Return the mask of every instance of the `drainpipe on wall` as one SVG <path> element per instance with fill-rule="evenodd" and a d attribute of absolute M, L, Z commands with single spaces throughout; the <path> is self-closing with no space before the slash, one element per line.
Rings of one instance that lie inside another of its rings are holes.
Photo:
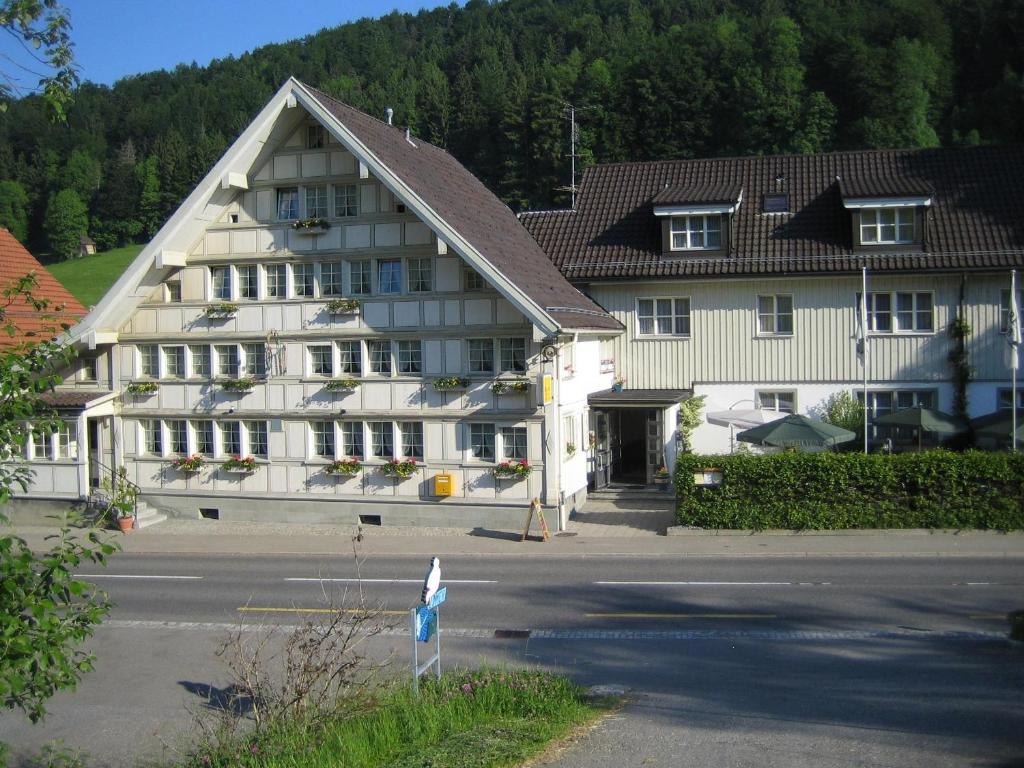
<path fill-rule="evenodd" d="M 564 530 L 561 485 L 561 467 L 560 436 L 561 430 L 560 407 L 560 392 L 561 348 L 555 343 L 556 354 L 553 358 L 542 363 L 542 372 L 552 375 L 552 395 L 551 402 L 545 408 L 546 433 L 544 437 L 545 482 L 544 493 L 544 505 L 550 507 L 555 507 L 557 512 L 557 530 Z"/>

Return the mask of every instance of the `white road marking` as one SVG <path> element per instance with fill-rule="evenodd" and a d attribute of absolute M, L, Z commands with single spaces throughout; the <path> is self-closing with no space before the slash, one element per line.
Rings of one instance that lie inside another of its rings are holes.
<path fill-rule="evenodd" d="M 206 577 L 193 575 L 156 575 L 134 574 L 104 574 L 78 574 L 85 579 L 107 578 L 120 579 L 136 579 L 159 580 L 200 580 Z"/>
<path fill-rule="evenodd" d="M 766 581 L 762 582 L 714 581 L 596 581 L 592 584 L 607 586 L 829 586 L 831 582 L 772 582 Z"/>
<path fill-rule="evenodd" d="M 384 579 L 334 578 L 302 577 L 286 577 L 283 581 L 292 582 L 317 582 L 340 583 L 413 583 L 422 585 L 424 579 Z M 490 584 L 499 583 L 495 580 L 460 580 L 446 579 L 444 584 Z"/>

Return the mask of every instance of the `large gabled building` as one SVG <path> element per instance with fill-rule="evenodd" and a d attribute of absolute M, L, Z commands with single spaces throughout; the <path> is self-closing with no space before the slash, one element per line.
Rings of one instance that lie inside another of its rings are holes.
<path fill-rule="evenodd" d="M 507 208 L 454 158 L 387 121 L 375 119 L 293 79 L 283 86 L 82 323 L 70 332 L 85 361 L 60 392 L 83 400 L 76 416 L 79 456 L 38 461 L 33 497 L 83 498 L 112 467 L 124 465 L 148 504 L 174 514 L 238 519 L 503 526 L 520 523 L 531 498 L 560 510 L 561 523 L 586 496 L 586 397 L 611 385 L 611 370 L 600 368 L 599 340 L 622 333 L 621 324 L 566 280 Z M 416 471 L 407 478 L 387 473 L 390 460 L 415 460 Z M 349 475 L 330 472 L 332 463 L 355 459 L 362 467 Z M 223 466 L 230 458 L 252 459 L 253 468 Z M 199 455 L 199 468 L 178 467 L 179 459 Z M 531 469 L 503 475 L 503 463 Z M 98 387 L 107 399 L 89 399 Z"/>
<path fill-rule="evenodd" d="M 873 415 L 917 403 L 952 411 L 956 385 L 949 355 L 955 344 L 948 331 L 959 311 L 972 329 L 966 341 L 971 378 L 966 391 L 972 416 L 1010 405 L 1010 376 L 1004 335 L 1010 301 L 1010 270 L 1024 265 L 1024 147 L 881 151 L 612 164 L 586 170 L 575 210 L 523 214 L 521 220 L 562 273 L 624 325 L 625 333 L 602 341 L 601 354 L 627 382 L 622 392 L 600 392 L 589 397 L 597 443 L 596 485 L 615 479 L 650 479 L 657 456 L 653 449 L 674 427 L 664 415 L 681 390 L 706 397 L 705 411 L 762 408 L 818 414 L 829 396 L 845 390 L 866 397 Z M 730 429 L 706 423 L 693 435 L 697 451 L 729 451 Z M 867 280 L 868 350 L 866 367 L 858 352 L 858 309 L 865 269 Z"/>

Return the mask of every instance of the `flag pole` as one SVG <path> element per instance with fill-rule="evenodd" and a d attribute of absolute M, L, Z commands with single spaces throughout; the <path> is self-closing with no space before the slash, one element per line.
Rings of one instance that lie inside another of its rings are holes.
<path fill-rule="evenodd" d="M 1010 338 L 1011 366 L 1011 448 L 1013 452 L 1017 452 L 1017 371 L 1019 364 L 1019 346 L 1021 342 L 1021 338 L 1018 295 L 1016 278 L 1017 274 L 1016 270 L 1011 270 L 1011 282 L 1009 322 L 1008 334 Z"/>
<path fill-rule="evenodd" d="M 866 455 L 869 451 L 868 442 L 868 410 L 869 406 L 868 395 L 868 338 L 869 324 L 867 314 L 867 269 L 865 264 L 862 268 L 862 283 L 861 304 L 860 308 L 861 316 L 862 349 L 863 361 L 863 381 L 864 433 L 864 451 Z"/>

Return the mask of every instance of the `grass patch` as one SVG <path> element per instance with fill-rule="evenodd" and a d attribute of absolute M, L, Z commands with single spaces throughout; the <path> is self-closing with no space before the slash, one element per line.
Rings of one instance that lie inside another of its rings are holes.
<path fill-rule="evenodd" d="M 103 296 L 143 248 L 144 244 L 137 244 L 79 258 L 48 264 L 47 268 L 59 282 L 87 308 L 97 304 Z"/>
<path fill-rule="evenodd" d="M 413 695 L 408 683 L 385 689 L 370 706 L 312 731 L 301 723 L 288 722 L 216 747 L 201 749 L 185 765 L 218 768 L 241 766 L 256 768 L 328 768 L 495 768 L 518 765 L 580 726 L 591 722 L 607 709 L 607 705 L 586 701 L 580 688 L 567 679 L 540 672 L 487 669 L 449 672 L 438 682 L 424 681 L 419 696 Z"/>

